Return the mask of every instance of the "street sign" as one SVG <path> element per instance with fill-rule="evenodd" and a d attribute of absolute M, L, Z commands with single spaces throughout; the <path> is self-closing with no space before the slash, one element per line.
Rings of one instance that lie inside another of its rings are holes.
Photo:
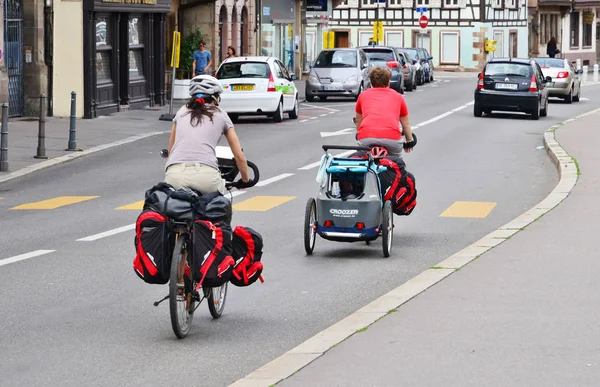
<path fill-rule="evenodd" d="M 427 12 L 427 8 L 423 7 L 418 7 L 417 6 L 416 11 L 421 13 L 425 13 Z"/>
<path fill-rule="evenodd" d="M 419 26 L 423 29 L 425 29 L 428 25 L 428 17 L 425 15 L 421 15 L 419 19 Z"/>
<path fill-rule="evenodd" d="M 383 22 L 379 21 L 375 21 L 373 27 L 374 27 L 373 34 L 374 39 L 377 43 L 382 42 L 383 42 Z"/>

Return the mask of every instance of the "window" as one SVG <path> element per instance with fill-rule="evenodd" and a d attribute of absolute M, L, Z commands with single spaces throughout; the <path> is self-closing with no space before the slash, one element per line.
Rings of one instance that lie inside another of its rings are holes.
<path fill-rule="evenodd" d="M 533 74 L 533 70 L 530 64 L 514 63 L 509 63 L 494 62 L 486 64 L 488 65 L 485 68 L 485 76 L 502 76 L 507 75 L 520 76 L 530 78 Z"/>
<path fill-rule="evenodd" d="M 378 5 L 377 4 L 377 0 L 362 0 L 361 2 L 362 6 L 370 7 Z"/>
<path fill-rule="evenodd" d="M 96 19 L 96 78 L 97 82 L 108 82 L 112 80 L 111 75 L 112 39 L 110 19 L 106 16 L 98 16 Z"/>
<path fill-rule="evenodd" d="M 388 0 L 388 5 L 391 6 L 400 6 L 401 4 L 401 0 Z"/>
<path fill-rule="evenodd" d="M 263 62 L 230 62 L 222 65 L 218 70 L 217 77 L 220 81 L 222 79 L 243 78 L 269 78 L 271 72 L 267 63 Z"/>
<path fill-rule="evenodd" d="M 565 60 L 563 59 L 549 58 L 535 58 L 535 62 L 542 67 L 553 68 L 565 68 Z"/>
<path fill-rule="evenodd" d="M 579 47 L 579 12 L 578 11 L 570 13 L 570 46 L 573 47 Z"/>
<path fill-rule="evenodd" d="M 430 2 L 429 0 L 416 0 L 416 6 L 419 7 L 428 6 Z"/>
<path fill-rule="evenodd" d="M 144 52 L 143 20 L 141 17 L 131 17 L 129 21 L 129 75 L 130 79 L 144 77 L 144 68 L 143 64 Z"/>
<path fill-rule="evenodd" d="M 492 0 L 492 8 L 502 8 L 502 0 Z"/>
<path fill-rule="evenodd" d="M 447 7 L 458 7 L 458 0 L 444 0 L 444 6 Z"/>
<path fill-rule="evenodd" d="M 446 64 L 459 64 L 459 32 L 441 32 L 441 55 L 440 62 Z"/>
<path fill-rule="evenodd" d="M 329 51 L 324 51 L 320 54 L 315 63 L 314 67 L 317 68 L 349 67 L 357 67 L 357 56 L 354 50 L 333 50 Z"/>
<path fill-rule="evenodd" d="M 540 44 L 546 44 L 554 36 L 560 44 L 561 38 L 560 33 L 561 29 L 560 22 L 561 24 L 560 14 L 541 14 L 540 17 L 539 29 L 540 31 Z"/>
<path fill-rule="evenodd" d="M 401 32 L 387 32 L 386 35 L 386 45 L 389 46 L 398 47 L 402 47 L 404 46 L 403 39 L 403 33 Z"/>
<path fill-rule="evenodd" d="M 494 57 L 501 57 L 505 56 L 503 47 L 504 41 L 503 42 L 504 33 L 501 31 L 495 31 L 493 40 L 497 40 L 496 46 L 496 50 L 494 54 Z"/>
<path fill-rule="evenodd" d="M 583 42 L 582 42 L 584 47 L 591 47 L 592 45 L 592 31 L 594 19 L 594 14 L 590 12 L 584 12 L 582 20 L 583 24 Z"/>
<path fill-rule="evenodd" d="M 370 31 L 359 31 L 359 41 L 358 45 L 361 46 L 368 46 L 370 38 L 372 37 L 373 33 Z"/>

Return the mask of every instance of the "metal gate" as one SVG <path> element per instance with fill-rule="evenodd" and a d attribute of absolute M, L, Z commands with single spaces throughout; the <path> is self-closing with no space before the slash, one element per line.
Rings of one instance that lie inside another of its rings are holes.
<path fill-rule="evenodd" d="M 22 116 L 24 108 L 24 98 L 23 81 L 24 77 L 23 70 L 23 23 L 22 0 L 4 0 L 4 24 L 5 28 L 4 32 L 5 40 L 5 63 L 8 71 L 9 85 L 8 89 L 9 97 L 9 117 Z"/>

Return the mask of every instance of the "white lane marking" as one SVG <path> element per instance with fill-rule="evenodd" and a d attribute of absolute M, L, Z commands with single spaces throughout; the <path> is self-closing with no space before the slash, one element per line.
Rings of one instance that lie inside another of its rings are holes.
<path fill-rule="evenodd" d="M 474 104 L 474 101 L 470 101 L 472 102 L 467 103 L 456 108 L 441 114 L 426 121 L 420 123 L 412 127 L 412 129 L 413 129 L 427 125 L 437 121 L 448 116 L 465 108 L 469 106 Z"/>
<path fill-rule="evenodd" d="M 579 99 L 582 101 L 588 101 L 591 99 L 587 98 L 582 97 L 582 98 Z"/>
<path fill-rule="evenodd" d="M 248 191 L 238 190 L 237 191 L 233 191 L 225 196 L 228 196 L 232 198 L 235 197 L 239 196 L 246 193 Z M 257 184 L 258 186 L 258 183 Z"/>
<path fill-rule="evenodd" d="M 298 121 L 302 123 L 309 121 L 308 120 L 308 119 L 304 119 L 302 120 Z"/>
<path fill-rule="evenodd" d="M 337 136 L 341 135 L 350 134 L 356 130 L 356 128 L 347 128 L 336 131 L 330 132 L 320 132 L 321 137 L 326 137 Z"/>
<path fill-rule="evenodd" d="M 314 168 L 320 166 L 321 162 L 322 161 L 319 161 L 312 163 L 302 167 L 298 168 L 298 170 L 309 170 Z M 339 158 L 348 156 L 356 151 L 352 150 L 349 150 L 333 156 L 335 157 L 339 157 Z"/>
<path fill-rule="evenodd" d="M 135 223 L 128 225 L 97 234 L 83 238 L 77 239 L 76 241 L 88 242 L 97 240 L 103 238 L 121 233 L 135 229 L 136 225 Z"/>
<path fill-rule="evenodd" d="M 12 257 L 0 260 L 0 266 L 3 266 L 8 264 L 17 262 L 43 255 L 51 253 L 57 251 L 55 250 L 37 250 L 32 252 Z"/>
<path fill-rule="evenodd" d="M 310 120 L 316 119 L 319 117 L 312 117 L 310 118 L 308 119 Z"/>
<path fill-rule="evenodd" d="M 272 183 L 286 178 L 295 175 L 292 173 L 284 173 L 279 175 L 278 175 L 268 179 L 259 181 L 256 185 L 257 186 L 264 186 Z"/>
<path fill-rule="evenodd" d="M 304 106 L 312 107 L 313 108 L 327 110 L 335 112 L 338 112 L 339 110 L 329 108 L 329 107 L 318 106 L 305 103 L 304 102 Z"/>
<path fill-rule="evenodd" d="M 444 83 L 450 82 L 450 80 L 448 79 L 443 80 Z"/>
<path fill-rule="evenodd" d="M 424 89 L 420 89 L 416 90 L 416 92 L 422 92 L 423 90 Z"/>
<path fill-rule="evenodd" d="M 331 112 L 326 113 L 319 115 L 322 117 L 329 115 L 327 114 L 331 114 Z"/>

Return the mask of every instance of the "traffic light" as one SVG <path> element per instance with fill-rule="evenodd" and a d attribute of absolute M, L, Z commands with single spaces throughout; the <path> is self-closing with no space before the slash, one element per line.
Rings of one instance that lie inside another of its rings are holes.
<path fill-rule="evenodd" d="M 373 27 L 373 38 L 377 43 L 382 42 L 383 42 L 383 22 L 379 21 L 375 21 Z"/>

